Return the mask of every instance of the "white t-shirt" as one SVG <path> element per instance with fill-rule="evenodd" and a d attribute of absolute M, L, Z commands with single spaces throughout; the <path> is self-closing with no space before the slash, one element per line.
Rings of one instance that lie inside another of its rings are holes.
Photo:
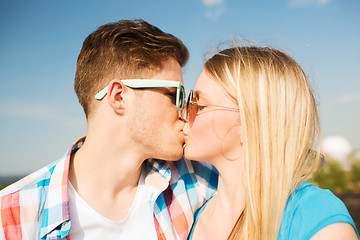
<path fill-rule="evenodd" d="M 70 209 L 71 223 L 70 236 L 72 240 L 77 240 L 84 239 L 88 240 L 97 239 L 122 239 L 126 240 L 133 239 L 157 239 L 156 230 L 155 231 L 153 212 L 149 204 L 150 194 L 151 194 L 144 183 L 144 174 L 142 173 L 140 177 L 135 198 L 128 214 L 123 220 L 117 221 L 113 221 L 103 216 L 97 212 L 84 201 L 69 182 L 69 193 Z"/>

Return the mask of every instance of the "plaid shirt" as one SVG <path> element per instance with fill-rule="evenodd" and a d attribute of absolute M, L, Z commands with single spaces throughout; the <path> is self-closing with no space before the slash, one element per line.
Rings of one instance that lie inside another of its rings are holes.
<path fill-rule="evenodd" d="M 70 239 L 71 218 L 69 208 L 68 185 L 68 179 L 70 156 L 81 147 L 85 139 L 85 136 L 76 142 L 65 157 L 33 173 L 0 191 L 0 239 Z M 182 159 L 175 162 L 155 160 L 146 160 L 144 164 L 146 176 L 144 181 L 152 190 L 151 198 L 149 204 L 153 207 L 155 228 L 159 239 L 186 239 L 193 222 L 193 214 L 216 191 L 218 174 L 215 168 L 201 163 Z"/>

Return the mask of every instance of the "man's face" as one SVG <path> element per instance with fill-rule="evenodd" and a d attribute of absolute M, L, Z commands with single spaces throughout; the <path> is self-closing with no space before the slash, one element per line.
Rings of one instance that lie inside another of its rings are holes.
<path fill-rule="evenodd" d="M 181 158 L 183 154 L 183 148 L 184 138 L 183 131 L 184 123 L 179 117 L 179 113 L 176 107 L 176 88 L 170 88 L 150 88 L 140 91 L 143 91 L 142 95 L 138 95 L 134 104 L 134 115 L 129 125 L 131 136 L 135 143 L 139 145 L 140 149 L 147 158 L 153 158 L 167 160 L 177 160 Z M 163 62 L 162 69 L 149 78 L 153 79 L 179 81 L 183 82 L 181 67 L 175 59 L 171 58 Z"/>

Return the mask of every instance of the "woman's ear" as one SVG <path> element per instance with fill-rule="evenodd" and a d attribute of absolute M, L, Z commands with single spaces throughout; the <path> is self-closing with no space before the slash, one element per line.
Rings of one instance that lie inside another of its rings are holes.
<path fill-rule="evenodd" d="M 123 112 L 125 107 L 124 98 L 124 94 L 126 90 L 126 86 L 120 80 L 116 79 L 115 79 L 111 81 L 108 86 L 108 93 L 107 91 L 108 96 L 107 99 L 110 106 L 111 106 L 115 113 L 119 114 L 123 114 Z"/>

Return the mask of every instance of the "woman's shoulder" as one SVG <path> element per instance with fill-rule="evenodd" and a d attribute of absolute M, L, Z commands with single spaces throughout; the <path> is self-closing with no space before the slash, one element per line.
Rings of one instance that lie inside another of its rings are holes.
<path fill-rule="evenodd" d="M 289 198 L 285 209 L 279 235 L 279 240 L 281 235 L 285 237 L 282 239 L 309 239 L 317 232 L 328 225 L 339 222 L 345 222 L 350 224 L 355 228 L 354 223 L 344 203 L 329 190 L 322 189 L 312 184 L 305 182 L 299 186 Z"/>
<path fill-rule="evenodd" d="M 329 190 L 320 188 L 308 182 L 305 182 L 299 186 L 289 198 L 286 208 L 294 213 L 298 212 L 300 213 L 304 211 L 309 213 L 318 212 L 324 211 L 324 214 L 339 213 L 349 214 L 343 202 Z"/>

